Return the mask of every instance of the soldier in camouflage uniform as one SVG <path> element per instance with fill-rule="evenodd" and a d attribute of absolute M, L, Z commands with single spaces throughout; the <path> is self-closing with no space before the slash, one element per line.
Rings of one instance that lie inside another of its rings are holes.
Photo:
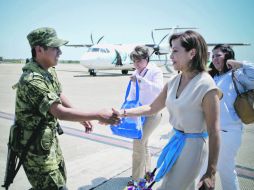
<path fill-rule="evenodd" d="M 39 127 L 39 133 L 37 134 L 35 142 L 31 145 L 23 163 L 24 169 L 29 181 L 34 189 L 43 190 L 66 189 L 66 174 L 64 160 L 58 141 L 57 134 L 57 129 L 59 125 L 57 119 L 81 122 L 86 128 L 86 131 L 92 130 L 90 120 L 97 120 L 102 123 L 109 124 L 115 124 L 120 121 L 110 111 L 104 110 L 96 112 L 83 112 L 73 108 L 62 92 L 61 86 L 58 80 L 54 67 L 57 63 L 61 51 L 59 47 L 69 42 L 58 38 L 54 29 L 50 28 L 39 28 L 29 33 L 27 37 L 32 50 L 32 59 L 23 68 L 23 73 L 19 81 L 15 87 L 17 88 L 15 113 L 16 115 L 15 124 L 21 127 L 19 142 L 24 147 L 35 130 Z"/>

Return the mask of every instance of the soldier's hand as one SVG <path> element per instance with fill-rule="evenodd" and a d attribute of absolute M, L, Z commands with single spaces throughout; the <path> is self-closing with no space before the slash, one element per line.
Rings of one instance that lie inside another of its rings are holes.
<path fill-rule="evenodd" d="M 120 121 L 120 117 L 118 115 L 114 114 L 112 110 L 108 110 L 104 109 L 105 110 L 101 110 L 99 113 L 98 120 L 100 124 L 111 125 L 117 125 Z"/>
<path fill-rule="evenodd" d="M 85 128 L 85 132 L 87 133 L 91 133 L 93 130 L 93 126 L 91 122 L 89 121 L 82 121 L 84 122 L 80 122 Z"/>

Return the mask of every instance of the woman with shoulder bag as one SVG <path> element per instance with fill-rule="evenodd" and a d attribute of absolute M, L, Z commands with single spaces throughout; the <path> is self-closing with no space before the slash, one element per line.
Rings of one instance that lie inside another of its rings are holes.
<path fill-rule="evenodd" d="M 131 77 L 132 82 L 131 86 L 130 93 L 127 99 L 131 100 L 135 99 L 136 95 L 136 81 L 138 82 L 139 90 L 139 99 L 142 105 L 146 105 L 152 103 L 162 90 L 163 86 L 163 74 L 161 69 L 154 64 L 149 62 L 149 52 L 147 48 L 142 46 L 136 46 L 132 52 L 131 51 L 130 57 L 133 62 L 135 69 L 134 73 Z M 160 122 L 162 117 L 161 113 L 158 113 L 148 116 L 147 115 L 143 128 L 143 135 L 141 139 L 134 139 L 133 144 L 132 167 L 132 180 L 128 182 L 129 185 L 137 182 L 139 178 L 144 177 L 145 173 L 150 171 L 151 167 L 151 157 L 150 152 L 148 146 L 149 138 L 154 130 L 158 126 Z"/>
<path fill-rule="evenodd" d="M 218 44 L 213 48 L 212 53 L 212 62 L 210 66 L 211 70 L 209 72 L 214 79 L 217 85 L 223 93 L 223 97 L 220 102 L 220 126 L 221 144 L 217 168 L 221 179 L 222 186 L 224 190 L 239 190 L 239 185 L 235 168 L 235 160 L 239 149 L 241 144 L 243 124 L 241 120 L 237 114 L 234 107 L 234 103 L 237 97 L 237 93 L 233 83 L 232 76 L 232 71 L 234 71 L 234 75 L 236 79 L 236 84 L 241 94 L 245 89 L 249 90 L 254 88 L 254 65 L 234 60 L 235 56 L 234 52 L 230 46 L 221 44 Z"/>

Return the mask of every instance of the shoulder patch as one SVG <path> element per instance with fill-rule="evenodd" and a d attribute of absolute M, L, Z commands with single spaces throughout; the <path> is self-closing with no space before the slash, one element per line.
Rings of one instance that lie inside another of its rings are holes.
<path fill-rule="evenodd" d="M 43 76 L 40 74 L 35 72 L 31 72 L 26 74 L 25 73 L 23 80 L 29 82 L 33 80 L 43 80 Z"/>

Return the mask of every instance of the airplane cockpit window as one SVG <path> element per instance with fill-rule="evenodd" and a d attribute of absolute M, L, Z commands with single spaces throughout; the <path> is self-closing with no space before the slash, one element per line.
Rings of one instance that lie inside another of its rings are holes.
<path fill-rule="evenodd" d="M 106 50 L 102 48 L 100 48 L 100 52 L 105 53 L 106 53 Z"/>
<path fill-rule="evenodd" d="M 110 51 L 106 48 L 100 48 L 100 52 L 103 53 L 110 53 Z"/>
<path fill-rule="evenodd" d="M 99 52 L 100 49 L 98 48 L 89 48 L 88 52 Z"/>

